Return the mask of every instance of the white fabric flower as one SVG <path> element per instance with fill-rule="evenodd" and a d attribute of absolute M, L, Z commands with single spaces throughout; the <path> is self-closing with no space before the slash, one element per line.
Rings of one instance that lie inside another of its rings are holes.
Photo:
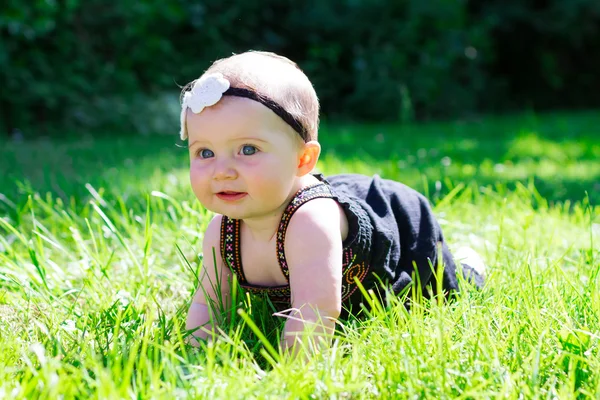
<path fill-rule="evenodd" d="M 221 98 L 224 92 L 228 90 L 230 86 L 230 82 L 220 73 L 214 73 L 203 76 L 195 82 L 191 90 L 185 93 L 183 98 L 181 116 L 181 129 L 180 133 L 182 141 L 187 139 L 187 131 L 185 125 L 185 119 L 187 108 L 189 108 L 196 114 L 200 113 L 204 108 L 216 104 Z"/>

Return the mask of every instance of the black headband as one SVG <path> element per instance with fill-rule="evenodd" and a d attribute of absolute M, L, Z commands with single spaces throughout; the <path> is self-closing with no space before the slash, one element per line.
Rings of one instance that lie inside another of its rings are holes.
<path fill-rule="evenodd" d="M 308 142 L 310 139 L 307 131 L 301 122 L 276 102 L 249 89 L 231 87 L 223 93 L 223 95 L 234 96 L 246 98 L 259 102 L 271 110 L 289 125 L 300 135 L 304 142 Z"/>

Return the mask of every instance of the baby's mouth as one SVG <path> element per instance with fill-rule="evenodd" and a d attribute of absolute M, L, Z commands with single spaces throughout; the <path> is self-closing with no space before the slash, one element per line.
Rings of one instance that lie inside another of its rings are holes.
<path fill-rule="evenodd" d="M 216 195 L 219 199 L 227 201 L 235 201 L 239 200 L 243 198 L 248 194 L 244 192 L 224 191 L 223 191 L 221 192 L 216 193 Z"/>

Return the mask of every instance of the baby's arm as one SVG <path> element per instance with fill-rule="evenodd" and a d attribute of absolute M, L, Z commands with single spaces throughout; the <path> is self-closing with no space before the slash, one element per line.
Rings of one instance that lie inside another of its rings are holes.
<path fill-rule="evenodd" d="M 189 342 L 197 347 L 198 343 L 196 338 L 207 339 L 212 336 L 214 329 L 213 324 L 218 323 L 222 309 L 228 309 L 230 289 L 230 271 L 223 263 L 220 251 L 220 228 L 222 217 L 219 215 L 212 219 L 204 234 L 203 245 L 203 265 L 200 272 L 200 284 L 193 298 L 188 314 L 186 324 L 186 330 L 199 328 L 192 333 L 193 337 Z"/>
<path fill-rule="evenodd" d="M 315 199 L 302 206 L 291 219 L 286 235 L 285 250 L 290 276 L 292 311 L 286 323 L 281 347 L 289 349 L 302 341 L 302 332 L 308 332 L 328 339 L 324 343 L 330 343 L 329 339 L 334 331 L 335 322 L 341 311 L 342 248 L 342 236 L 340 228 L 341 210 L 333 199 Z"/>

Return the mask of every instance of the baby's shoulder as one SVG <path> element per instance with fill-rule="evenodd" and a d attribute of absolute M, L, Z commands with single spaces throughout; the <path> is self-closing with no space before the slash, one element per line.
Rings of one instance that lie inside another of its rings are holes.
<path fill-rule="evenodd" d="M 223 220 L 223 216 L 217 213 L 211 220 L 208 224 L 204 232 L 203 241 L 204 244 L 219 245 L 220 241 L 222 220 Z"/>
<path fill-rule="evenodd" d="M 348 221 L 343 209 L 339 203 L 333 198 L 316 198 L 300 206 L 292 216 L 286 233 L 286 239 L 305 238 L 308 236 L 321 234 L 338 236 L 341 235 L 344 240 L 348 232 Z"/>

